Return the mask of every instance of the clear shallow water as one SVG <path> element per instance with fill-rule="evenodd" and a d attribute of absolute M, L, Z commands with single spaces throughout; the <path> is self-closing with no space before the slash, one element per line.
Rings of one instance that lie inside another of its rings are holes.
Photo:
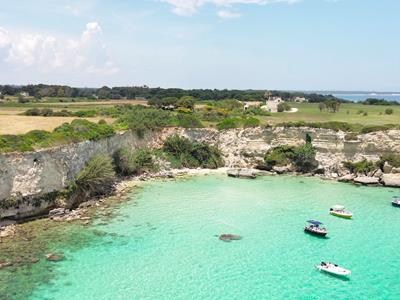
<path fill-rule="evenodd" d="M 361 187 L 309 178 L 293 177 L 266 177 L 251 181 L 228 178 L 224 176 L 205 176 L 179 181 L 147 183 L 143 190 L 132 195 L 133 200 L 119 208 L 119 216 L 107 225 L 97 225 L 98 229 L 110 234 L 98 237 L 99 241 L 77 251 L 63 249 L 67 259 L 56 264 L 52 281 L 38 287 L 29 299 L 400 299 L 399 275 L 400 265 L 399 245 L 400 233 L 400 209 L 392 208 L 390 200 L 397 190 Z M 334 261 L 354 271 L 349 282 L 316 271 L 313 266 L 322 260 Z M 305 234 L 303 228 L 305 220 L 313 218 L 324 222 L 329 230 L 329 239 L 322 239 Z M 345 205 L 355 213 L 354 220 L 346 220 L 330 216 L 328 212 L 330 206 L 339 203 Z M 221 242 L 214 236 L 222 233 L 233 233 L 242 235 L 244 239 L 229 243 Z"/>

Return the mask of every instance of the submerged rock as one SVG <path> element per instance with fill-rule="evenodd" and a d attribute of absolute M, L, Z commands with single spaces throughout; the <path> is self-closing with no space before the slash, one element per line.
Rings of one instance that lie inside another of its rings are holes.
<path fill-rule="evenodd" d="M 0 261 L 0 269 L 14 265 L 10 262 Z"/>
<path fill-rule="evenodd" d="M 2 227 L 0 227 L 0 239 L 3 238 L 14 236 L 16 232 L 16 226 L 13 224 L 8 226 Z"/>
<path fill-rule="evenodd" d="M 64 259 L 64 255 L 62 254 L 50 253 L 46 255 L 46 259 L 49 261 L 54 261 L 52 262 L 60 261 Z"/>
<path fill-rule="evenodd" d="M 219 236 L 219 240 L 221 240 L 225 242 L 230 242 L 234 240 L 240 240 L 243 238 L 239 235 L 231 234 L 222 234 Z"/>

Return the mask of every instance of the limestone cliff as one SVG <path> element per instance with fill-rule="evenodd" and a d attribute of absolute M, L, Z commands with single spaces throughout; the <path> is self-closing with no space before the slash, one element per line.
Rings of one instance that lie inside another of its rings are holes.
<path fill-rule="evenodd" d="M 297 145 L 304 143 L 306 134 L 310 134 L 314 145 L 317 149 L 317 159 L 321 168 L 331 177 L 341 176 L 342 169 L 341 162 L 347 160 L 358 160 L 365 158 L 372 160 L 378 160 L 381 154 L 391 152 L 400 152 L 400 130 L 377 132 L 355 136 L 348 136 L 343 132 L 337 132 L 325 129 L 305 128 L 254 128 L 219 131 L 215 129 L 196 129 L 168 128 L 161 131 L 148 132 L 142 138 L 131 132 L 118 134 L 112 137 L 97 141 L 89 141 L 26 153 L 20 153 L 0 154 L 0 219 L 6 217 L 25 217 L 37 214 L 45 210 L 51 205 L 52 193 L 66 187 L 90 159 L 93 155 L 101 153 L 112 155 L 115 151 L 122 147 L 140 148 L 145 147 L 160 147 L 166 137 L 175 134 L 183 135 L 193 140 L 205 141 L 219 146 L 224 155 L 226 167 L 249 167 L 261 161 L 266 151 L 273 147 L 284 144 Z"/>

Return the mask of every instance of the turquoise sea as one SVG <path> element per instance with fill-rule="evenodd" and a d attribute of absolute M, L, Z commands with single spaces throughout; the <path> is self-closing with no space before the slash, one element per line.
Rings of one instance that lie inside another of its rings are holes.
<path fill-rule="evenodd" d="M 85 247 L 72 251 L 67 246 L 63 249 L 66 259 L 53 265 L 51 280 L 38 286 L 27 299 L 270 299 L 400 299 L 400 210 L 391 206 L 390 202 L 397 190 L 373 187 L 363 187 L 306 177 L 267 177 L 250 180 L 235 179 L 220 175 L 194 177 L 183 180 L 146 183 L 143 189 L 131 195 L 131 200 L 118 207 L 117 216 L 106 224 L 100 222 L 94 227 L 106 233 Z M 323 260 L 332 261 L 352 270 L 353 274 L 348 281 L 318 272 L 314 266 Z M 324 239 L 308 235 L 302 231 L 307 219 L 314 219 L 324 222 L 329 231 L 328 238 Z M 329 207 L 335 204 L 343 204 L 355 214 L 352 221 L 329 216 Z M 228 243 L 218 240 L 217 235 L 223 233 L 240 234 L 244 239 Z"/>
<path fill-rule="evenodd" d="M 347 94 L 342 93 L 338 94 L 334 94 L 332 95 L 342 99 L 349 100 L 357 102 L 364 101 L 369 98 L 382 99 L 389 101 L 395 101 L 400 102 L 400 93 L 395 93 L 391 94 L 385 93 L 377 93 L 357 94 L 358 93 L 351 94 Z"/>

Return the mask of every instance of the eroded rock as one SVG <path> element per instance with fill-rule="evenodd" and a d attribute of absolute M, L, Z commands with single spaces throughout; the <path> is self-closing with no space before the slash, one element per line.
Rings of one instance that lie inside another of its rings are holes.
<path fill-rule="evenodd" d="M 355 178 L 354 177 L 354 182 L 366 185 L 373 184 L 379 184 L 379 178 L 373 177 L 364 176 L 360 176 Z"/>
<path fill-rule="evenodd" d="M 383 175 L 381 180 L 382 182 L 385 186 L 396 187 L 400 187 L 400 174 L 398 173 L 396 174 L 385 174 Z"/>

